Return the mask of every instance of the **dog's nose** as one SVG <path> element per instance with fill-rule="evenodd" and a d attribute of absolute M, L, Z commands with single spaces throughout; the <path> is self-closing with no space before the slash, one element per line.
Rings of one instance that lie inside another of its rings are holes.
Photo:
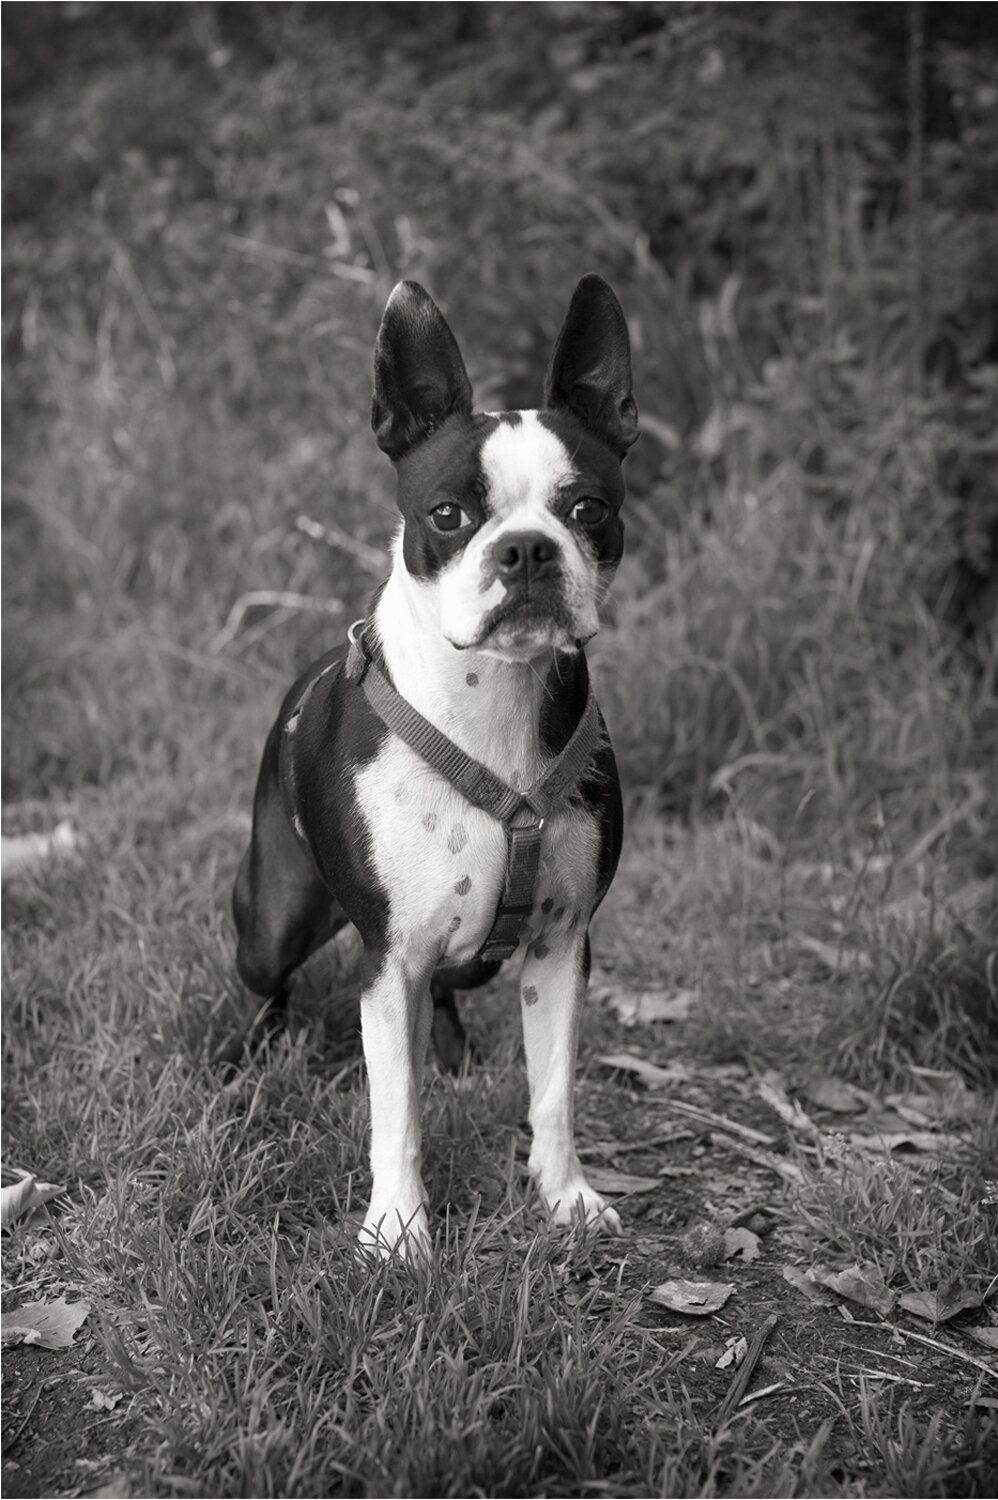
<path fill-rule="evenodd" d="M 557 560 L 558 550 L 556 542 L 542 531 L 525 531 L 506 534 L 497 541 L 493 549 L 494 560 L 500 575 L 510 580 L 539 577 L 552 571 Z"/>

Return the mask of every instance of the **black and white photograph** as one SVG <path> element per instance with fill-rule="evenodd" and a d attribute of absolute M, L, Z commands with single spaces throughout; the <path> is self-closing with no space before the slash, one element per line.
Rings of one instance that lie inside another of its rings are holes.
<path fill-rule="evenodd" d="M 623 0 L 535 3 L 9 2 L 2 7 L 3 232 L 2 583 L 2 1484 L 7 1500 L 564 1497 L 978 1500 L 998 1491 L 998 8 L 987 3 Z"/>

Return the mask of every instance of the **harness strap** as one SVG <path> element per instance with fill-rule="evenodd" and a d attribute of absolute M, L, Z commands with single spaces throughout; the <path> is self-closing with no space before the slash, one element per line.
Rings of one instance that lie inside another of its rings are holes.
<path fill-rule="evenodd" d="M 516 951 L 523 926 L 532 911 L 544 821 L 572 790 L 606 736 L 591 684 L 583 713 L 567 744 L 538 780 L 524 792 L 516 791 L 471 757 L 419 713 L 394 687 L 367 650 L 362 623 L 351 629 L 351 649 L 346 666 L 347 676 L 359 683 L 376 715 L 398 736 L 473 803 L 504 824 L 508 846 L 504 882 L 493 924 L 477 956 L 488 961 L 507 959 Z"/>
<path fill-rule="evenodd" d="M 441 732 L 400 695 L 365 647 L 363 620 L 350 629 L 350 649 L 345 662 L 345 676 L 361 688 L 374 712 L 385 725 L 472 803 L 503 823 L 508 847 L 504 881 L 492 926 L 477 956 L 485 960 L 507 960 L 517 948 L 524 924 L 531 913 L 541 851 L 542 830 L 545 820 L 570 793 L 605 738 L 605 731 L 591 686 L 582 716 L 567 744 L 541 777 L 523 793 L 510 787 Z M 292 744 L 300 719 L 318 682 L 343 662 L 334 659 L 306 684 L 285 722 L 280 745 L 280 781 L 288 818 L 305 852 L 315 861 L 298 809 Z"/>

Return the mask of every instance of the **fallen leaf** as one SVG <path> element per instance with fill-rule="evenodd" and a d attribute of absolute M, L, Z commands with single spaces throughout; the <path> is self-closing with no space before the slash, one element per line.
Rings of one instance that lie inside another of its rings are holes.
<path fill-rule="evenodd" d="M 933 1290 L 918 1290 L 902 1294 L 898 1301 L 902 1308 L 916 1316 L 936 1322 L 946 1322 L 962 1311 L 982 1307 L 983 1297 L 979 1290 L 962 1281 L 958 1280 Z"/>
<path fill-rule="evenodd" d="M 119 1391 L 107 1391 L 95 1386 L 91 1392 L 90 1408 L 112 1411 L 123 1398 L 123 1393 Z"/>
<path fill-rule="evenodd" d="M 819 1305 L 826 1306 L 833 1305 L 834 1299 L 828 1292 L 824 1290 L 805 1272 L 801 1268 L 787 1264 L 782 1269 L 783 1279 L 793 1286 L 810 1300 Z"/>
<path fill-rule="evenodd" d="M 891 1311 L 895 1303 L 895 1295 L 887 1286 L 879 1270 L 873 1266 L 865 1266 L 855 1263 L 837 1271 L 821 1264 L 814 1265 L 809 1272 L 812 1279 L 840 1295 L 885 1315 Z"/>
<path fill-rule="evenodd" d="M 32 1173 L 15 1167 L 13 1170 L 21 1180 L 0 1189 L 0 1227 L 7 1230 L 19 1219 L 29 1216 L 34 1210 L 65 1192 L 65 1187 L 39 1181 Z"/>
<path fill-rule="evenodd" d="M 929 1120 L 971 1120 L 980 1112 L 981 1102 L 978 1096 L 962 1077 L 954 1073 L 931 1073 L 924 1070 L 916 1070 L 922 1074 L 923 1088 L 919 1091 L 887 1095 L 885 1102 L 901 1114 L 917 1111 Z"/>
<path fill-rule="evenodd" d="M 732 1259 L 738 1256 L 745 1264 L 754 1261 L 760 1253 L 761 1245 L 760 1237 L 747 1228 L 741 1227 L 724 1229 L 725 1259 Z"/>
<path fill-rule="evenodd" d="M 903 1099 L 893 1095 L 886 1101 L 905 1126 L 913 1126 L 920 1130 L 932 1128 L 935 1122 L 934 1118 L 916 1105 L 911 1103 L 906 1103 Z"/>
<path fill-rule="evenodd" d="M 687 1070 L 680 1065 L 662 1068 L 634 1055 L 625 1054 L 599 1055 L 596 1060 L 603 1065 L 616 1070 L 632 1073 L 650 1088 L 659 1088 L 685 1080 L 688 1076 Z"/>
<path fill-rule="evenodd" d="M 960 1332 L 993 1349 L 998 1349 L 998 1327 L 984 1326 L 972 1326 L 962 1328 Z"/>
<path fill-rule="evenodd" d="M 589 1184 L 597 1191 L 613 1194 L 627 1195 L 645 1192 L 661 1187 L 660 1179 L 624 1173 L 610 1168 L 591 1167 L 586 1170 Z"/>
<path fill-rule="evenodd" d="M 682 989 L 670 994 L 663 990 L 607 990 L 605 995 L 610 1007 L 625 1026 L 658 1022 L 675 1022 L 687 1019 L 690 1014 L 696 998 L 694 992 Z"/>
<path fill-rule="evenodd" d="M 678 1279 L 664 1282 L 647 1294 L 651 1300 L 676 1312 L 694 1316 L 705 1316 L 717 1311 L 724 1305 L 735 1289 L 733 1284 L 698 1282 Z"/>
<path fill-rule="evenodd" d="M 715 1363 L 714 1369 L 738 1368 L 744 1360 L 748 1351 L 747 1341 L 742 1335 L 729 1338 L 726 1342 L 726 1350 Z"/>
<path fill-rule="evenodd" d="M 958 1152 L 962 1144 L 959 1137 L 949 1134 L 912 1130 L 890 1131 L 884 1130 L 872 1135 L 849 1133 L 848 1140 L 853 1149 L 879 1154 L 885 1150 L 892 1151 L 904 1147 L 935 1156 L 948 1156 Z"/>
<path fill-rule="evenodd" d="M 74 1335 L 90 1312 L 90 1304 L 82 1300 L 69 1305 L 64 1297 L 50 1303 L 29 1303 L 1 1316 L 0 1331 L 5 1342 L 30 1344 L 49 1349 L 68 1348 L 73 1342 Z"/>
<path fill-rule="evenodd" d="M 820 1075 L 809 1080 L 803 1087 L 809 1101 L 821 1108 L 840 1114 L 855 1113 L 862 1109 L 868 1101 L 868 1096 L 844 1080 L 833 1075 Z"/>

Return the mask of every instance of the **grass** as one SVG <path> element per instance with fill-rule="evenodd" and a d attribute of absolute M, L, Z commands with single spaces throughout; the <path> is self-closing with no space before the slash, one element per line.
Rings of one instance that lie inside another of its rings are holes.
<path fill-rule="evenodd" d="M 503 983 L 464 1007 L 483 1064 L 459 1081 L 433 1074 L 424 1101 L 428 1182 L 437 1237 L 433 1269 L 360 1264 L 351 1246 L 369 1182 L 354 948 L 316 955 L 294 994 L 289 1035 L 225 1088 L 207 1059 L 246 1008 L 232 974 L 231 884 L 245 841 L 258 751 L 291 673 L 364 609 L 371 580 L 348 549 L 317 544 L 295 525 L 303 512 L 379 549 L 395 524 L 389 475 L 366 426 L 370 351 L 381 303 L 396 276 L 419 275 L 448 305 L 483 401 L 530 400 L 575 270 L 604 269 L 644 332 L 635 349 L 642 410 L 672 419 L 660 330 L 686 326 L 652 262 L 632 252 L 638 225 L 582 190 L 574 131 L 550 125 L 543 153 L 507 110 L 505 65 L 478 52 L 407 99 L 414 59 L 398 56 L 387 80 L 361 35 L 336 37 L 287 7 L 266 53 L 213 71 L 179 27 L 149 56 L 126 26 L 54 72 L 45 93 L 15 100 L 12 196 L 23 207 L 6 232 L 4 832 L 75 824 L 80 849 L 4 886 L 4 1159 L 68 1187 L 55 1210 L 5 1235 L 4 1308 L 66 1292 L 93 1305 L 74 1352 L 6 1352 L 4 1485 L 13 1493 L 70 1493 L 111 1480 L 123 1494 L 980 1495 L 992 1493 L 998 1438 L 967 1327 L 993 1320 L 986 1304 L 943 1324 L 810 1304 L 782 1279 L 785 1264 L 873 1265 L 894 1294 L 967 1283 L 993 1304 L 996 978 L 994 625 L 969 633 L 947 611 L 957 541 L 941 463 L 961 437 L 943 404 L 821 343 L 790 343 L 764 380 L 746 382 L 719 446 L 700 427 L 678 451 L 647 436 L 630 465 L 629 551 L 592 661 L 627 783 L 630 833 L 619 877 L 594 930 L 600 1001 L 586 1011 L 578 1096 L 580 1144 L 590 1166 L 658 1181 L 623 1200 L 624 1242 L 549 1232 L 525 1181 L 526 1097 L 515 1005 Z M 781 1316 L 749 1391 L 778 1390 L 718 1418 L 733 1372 L 715 1368 L 729 1334 L 752 1333 L 772 1310 Z M 675 1274 L 734 1282 L 737 1292 L 716 1318 L 683 1321 L 644 1296 Z M 611 1006 L 621 989 L 692 994 L 688 1021 L 626 1028 Z M 697 1248 L 745 1219 L 761 1226 L 758 1260 L 705 1266 Z M 628 1050 L 677 1070 L 673 1092 L 646 1091 L 597 1057 Z M 815 1128 L 788 1124 L 765 1102 L 757 1081 L 774 1071 Z M 858 1092 L 848 1114 L 814 1106 L 809 1091 L 830 1077 Z M 909 1125 L 933 1150 L 840 1143 Z M 233 607 L 256 590 L 298 595 L 315 608 Z M 95 1431 L 87 1394 L 122 1395 Z M 720 386 L 706 393 L 714 427 L 734 407 Z M 732 1129 L 697 1123 L 671 1101 L 727 1119 Z M 815 432 L 826 450 L 820 474 L 808 455 Z"/>

